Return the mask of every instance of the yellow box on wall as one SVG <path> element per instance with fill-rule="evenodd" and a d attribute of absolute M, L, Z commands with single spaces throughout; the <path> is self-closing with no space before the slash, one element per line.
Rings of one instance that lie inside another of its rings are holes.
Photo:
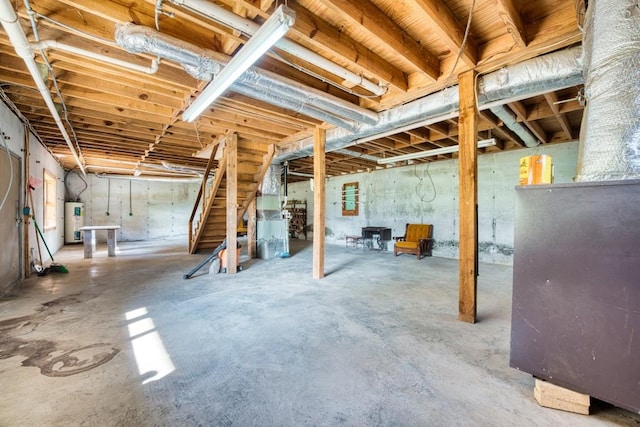
<path fill-rule="evenodd" d="M 553 171 L 552 156 L 548 155 L 533 155 L 520 158 L 519 177 L 519 185 L 553 184 Z"/>

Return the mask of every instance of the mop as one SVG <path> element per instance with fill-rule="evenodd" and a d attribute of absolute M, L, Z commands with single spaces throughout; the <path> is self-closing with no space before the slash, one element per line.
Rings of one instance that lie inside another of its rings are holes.
<path fill-rule="evenodd" d="M 43 276 L 50 272 L 68 273 L 69 271 L 65 266 L 54 262 L 54 258 L 37 223 L 35 213 L 32 191 L 41 181 L 34 177 L 30 177 L 29 180 L 28 190 L 31 207 L 31 214 L 30 216 L 34 224 L 36 231 L 36 239 L 40 263 L 40 265 L 36 266 L 34 264 L 34 268 L 39 276 Z M 40 238 L 44 245 L 51 260 L 51 264 L 47 268 L 43 268 L 42 256 L 40 250 Z"/>

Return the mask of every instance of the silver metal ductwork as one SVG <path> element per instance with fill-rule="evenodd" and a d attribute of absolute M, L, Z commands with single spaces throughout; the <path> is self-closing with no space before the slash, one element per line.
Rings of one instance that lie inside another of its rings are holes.
<path fill-rule="evenodd" d="M 282 38 L 275 44 L 278 48 L 304 60 L 309 63 L 313 64 L 346 81 L 359 86 L 369 91 L 375 95 L 380 96 L 386 92 L 386 88 L 376 84 L 349 70 L 286 38 Z M 248 35 L 253 36 L 260 26 L 256 23 L 248 19 L 242 17 L 223 7 L 209 1 L 203 0 L 169 0 L 175 4 L 187 8 L 208 18 Z M 160 5 L 162 0 L 157 0 Z"/>
<path fill-rule="evenodd" d="M 526 146 L 531 148 L 539 145 L 540 143 L 534 135 L 529 130 L 526 126 L 519 122 L 518 123 L 516 116 L 508 108 L 503 105 L 498 105 L 488 109 L 503 122 L 506 127 L 512 131 L 524 142 Z"/>
<path fill-rule="evenodd" d="M 635 179 L 640 178 L 640 6 L 636 0 L 599 0 L 589 2 L 588 6 L 583 39 L 585 54 L 585 94 L 587 101 L 582 123 L 576 180 L 581 182 Z"/>
<path fill-rule="evenodd" d="M 276 106 L 290 109 L 331 124 L 348 129 L 351 132 L 357 131 L 362 123 L 373 125 L 378 122 L 378 114 L 318 90 L 306 87 L 292 80 L 252 67 L 246 72 L 232 85 L 232 89 L 252 98 L 258 99 Z M 116 26 L 115 39 L 119 46 L 133 53 L 148 53 L 181 64 L 186 71 L 194 77 L 201 80 L 211 80 L 229 60 L 227 56 L 211 50 L 199 48 L 173 37 L 159 33 L 152 28 L 129 24 Z"/>
<path fill-rule="evenodd" d="M 515 65 L 504 68 L 480 77 L 478 98 L 479 108 L 482 110 L 547 92 L 577 85 L 583 83 L 582 70 L 582 49 L 578 46 L 531 59 Z M 374 125 L 364 125 L 355 133 L 338 128 L 328 130 L 326 137 L 326 151 L 333 151 L 356 144 L 361 140 L 396 129 L 411 129 L 457 117 L 459 105 L 459 93 L 457 85 L 408 103 L 379 113 L 380 120 Z M 275 162 L 308 156 L 313 154 L 313 138 L 305 138 L 280 150 L 276 155 Z"/>

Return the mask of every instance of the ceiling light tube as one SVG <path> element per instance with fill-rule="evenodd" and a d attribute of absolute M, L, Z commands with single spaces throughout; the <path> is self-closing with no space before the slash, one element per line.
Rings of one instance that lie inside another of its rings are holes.
<path fill-rule="evenodd" d="M 376 162 L 379 164 L 386 164 L 395 162 L 415 159 L 451 153 L 459 151 L 459 145 L 454 145 L 456 146 L 445 147 L 401 155 L 398 156 L 380 159 Z M 494 137 L 489 139 L 478 141 L 478 148 L 484 148 L 497 145 Z"/>
<path fill-rule="evenodd" d="M 212 103 L 234 83 L 238 77 L 250 67 L 274 45 L 278 40 L 282 38 L 293 25 L 295 21 L 295 12 L 282 4 L 269 18 L 222 70 L 206 87 L 199 96 L 184 112 L 182 118 L 186 122 L 192 122 Z"/>

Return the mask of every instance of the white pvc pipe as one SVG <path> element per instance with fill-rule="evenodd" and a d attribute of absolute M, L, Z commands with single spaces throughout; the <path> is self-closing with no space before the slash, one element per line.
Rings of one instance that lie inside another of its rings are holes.
<path fill-rule="evenodd" d="M 141 176 L 120 175 L 116 174 L 103 174 L 95 173 L 95 176 L 100 179 L 116 179 L 134 181 L 144 181 L 167 182 L 192 183 L 201 183 L 202 179 L 200 178 L 195 178 L 167 177 L 163 177 Z"/>
<path fill-rule="evenodd" d="M 142 66 L 87 50 L 53 40 L 43 40 L 39 42 L 31 44 L 32 49 L 43 50 L 50 48 L 76 54 L 102 62 L 140 72 L 148 74 L 153 74 L 157 72 L 158 68 L 158 61 L 154 59 L 149 67 Z"/>
<path fill-rule="evenodd" d="M 368 80 L 298 44 L 290 40 L 283 38 L 274 45 L 280 49 L 321 68 L 326 71 L 339 77 L 353 84 L 358 85 L 370 92 L 378 96 L 383 95 L 387 89 Z M 261 26 L 250 20 L 246 19 L 215 4 L 204 0 L 170 0 L 175 4 L 186 7 L 241 32 L 252 36 Z"/>
<path fill-rule="evenodd" d="M 0 20 L 4 29 L 8 36 L 10 41 L 16 52 L 23 60 L 51 114 L 68 146 L 77 164 L 84 175 L 86 176 L 85 168 L 77 152 L 57 111 L 48 88 L 41 77 L 39 69 L 34 59 L 34 54 L 9 0 L 0 0 Z"/>

